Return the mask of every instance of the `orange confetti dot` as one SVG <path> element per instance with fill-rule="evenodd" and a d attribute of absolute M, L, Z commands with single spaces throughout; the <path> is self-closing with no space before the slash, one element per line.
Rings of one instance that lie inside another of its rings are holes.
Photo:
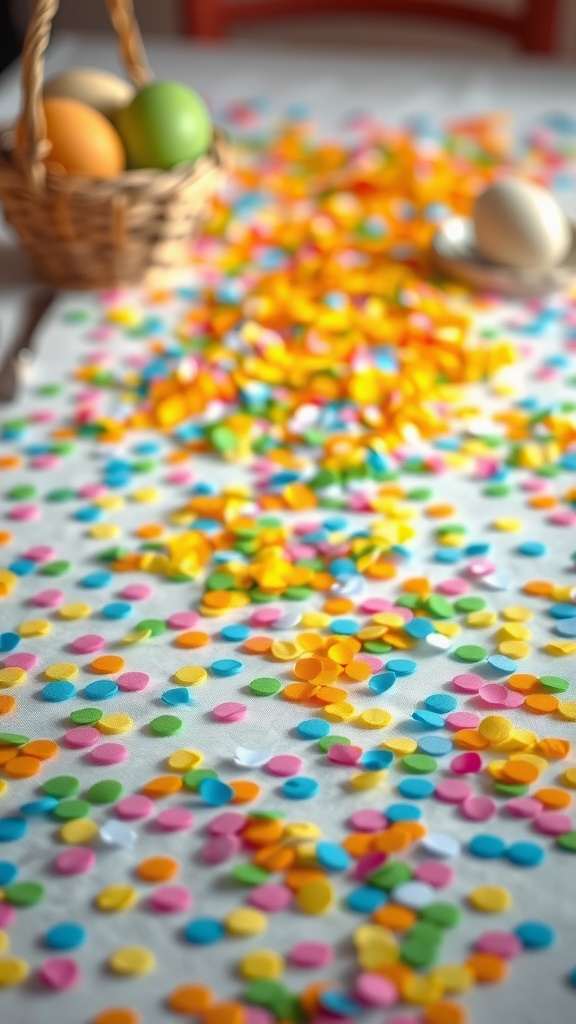
<path fill-rule="evenodd" d="M 10 695 L 0 695 L 0 716 L 8 714 L 14 710 L 17 704 L 16 698 Z"/>
<path fill-rule="evenodd" d="M 5 764 L 4 769 L 5 774 L 12 778 L 28 778 L 37 774 L 41 768 L 42 762 L 38 758 L 29 756 L 19 755 L 12 758 Z"/>
<path fill-rule="evenodd" d="M 393 931 L 405 931 L 413 925 L 417 919 L 417 915 L 409 908 L 394 904 L 388 904 L 377 909 L 372 916 L 372 920 L 376 923 Z"/>
<path fill-rule="evenodd" d="M 284 687 L 282 694 L 283 698 L 289 701 L 298 703 L 311 700 L 316 691 L 316 687 L 307 682 L 301 682 L 299 683 L 291 683 Z"/>
<path fill-rule="evenodd" d="M 550 761 L 559 760 L 563 759 L 569 756 L 571 747 L 569 741 L 559 738 L 544 738 L 537 743 L 536 752 Z"/>
<path fill-rule="evenodd" d="M 294 892 L 298 892 L 302 888 L 309 883 L 319 881 L 324 882 L 326 877 L 324 873 L 317 870 L 306 868 L 297 868 L 290 869 L 286 872 L 284 880 L 286 885 Z"/>
<path fill-rule="evenodd" d="M 373 841 L 372 833 L 351 833 L 343 840 L 341 844 L 354 859 L 358 859 L 362 857 L 372 849 Z"/>
<path fill-rule="evenodd" d="M 125 659 L 117 655 L 109 654 L 111 655 L 103 655 L 93 660 L 90 664 L 90 668 L 94 673 L 106 675 L 118 673 L 125 667 Z"/>
<path fill-rule="evenodd" d="M 424 1012 L 424 1018 L 425 1024 L 465 1024 L 469 1019 L 469 1014 L 465 1007 L 460 1004 L 445 1000 L 440 1000 L 425 1007 Z"/>
<path fill-rule="evenodd" d="M 353 682 L 364 682 L 369 678 L 372 672 L 368 663 L 360 660 L 350 662 L 345 666 L 344 675 Z"/>
<path fill-rule="evenodd" d="M 179 792 L 183 786 L 183 782 L 181 777 L 174 775 L 166 775 L 157 777 L 146 782 L 142 788 L 142 792 L 151 799 L 161 799 Z"/>
<path fill-rule="evenodd" d="M 176 646 L 188 649 L 198 648 L 206 645 L 210 639 L 209 634 L 199 631 L 187 631 L 178 635 L 175 640 Z"/>
<path fill-rule="evenodd" d="M 57 743 L 51 740 L 45 739 L 41 739 L 31 741 L 20 748 L 20 753 L 40 759 L 42 761 L 48 760 L 54 757 L 58 754 L 60 749 Z"/>
<path fill-rule="evenodd" d="M 18 755 L 18 749 L 16 746 L 9 744 L 10 745 L 0 746 L 0 766 L 6 765 L 7 763 Z"/>
<path fill-rule="evenodd" d="M 0 533 L 0 546 L 3 546 L 9 543 L 12 539 L 12 535 L 9 531 L 1 530 Z"/>
<path fill-rule="evenodd" d="M 572 796 L 565 790 L 554 787 L 545 787 L 533 793 L 534 798 L 538 800 L 547 808 L 556 810 L 565 808 L 571 805 L 572 801 Z"/>
<path fill-rule="evenodd" d="M 549 581 L 543 580 L 532 580 L 534 581 L 529 581 L 523 585 L 523 591 L 528 595 L 547 598 L 552 596 L 554 588 L 553 584 Z"/>
<path fill-rule="evenodd" d="M 426 507 L 425 512 L 426 515 L 431 518 L 446 518 L 456 514 L 456 510 L 453 505 L 437 503 Z"/>
<path fill-rule="evenodd" d="M 539 687 L 539 680 L 537 676 L 523 673 L 517 673 L 510 676 L 507 681 L 508 684 L 511 689 L 523 693 L 531 693 Z"/>
<path fill-rule="evenodd" d="M 283 822 L 275 819 L 251 817 L 242 831 L 242 836 L 245 841 L 251 845 L 257 847 L 263 847 L 279 841 L 283 834 L 284 830 L 284 826 Z"/>
<path fill-rule="evenodd" d="M 249 653 L 258 654 L 263 654 L 268 652 L 272 646 L 273 642 L 273 639 L 265 636 L 252 636 L 245 640 L 243 644 L 243 650 Z"/>
<path fill-rule="evenodd" d="M 201 1013 L 208 1009 L 212 1003 L 213 999 L 213 993 L 211 989 L 206 986 L 197 984 L 191 984 L 189 985 L 183 985 L 173 990 L 169 995 L 167 999 L 167 1004 L 169 1008 L 175 1012 L 186 1014 Z"/>
<path fill-rule="evenodd" d="M 470 729 L 461 729 L 454 733 L 453 738 L 455 746 L 462 749 L 477 750 L 482 750 L 488 746 L 488 740 L 476 730 Z"/>
<path fill-rule="evenodd" d="M 135 531 L 135 535 L 143 539 L 156 539 L 164 535 L 165 529 L 161 524 L 155 523 L 145 524 L 138 527 Z"/>
<path fill-rule="evenodd" d="M 234 792 L 234 796 L 230 802 L 234 804 L 241 804 L 248 803 L 256 799 L 261 794 L 261 787 L 256 783 L 251 780 L 234 780 L 229 783 Z"/>
<path fill-rule="evenodd" d="M 93 1018 L 92 1024 L 141 1024 L 142 1020 L 141 1016 L 137 1011 L 130 1008 L 119 1007 L 104 1009 Z"/>
<path fill-rule="evenodd" d="M 136 868 L 136 874 L 145 881 L 156 883 L 157 882 L 165 882 L 173 879 L 177 874 L 179 870 L 179 865 L 178 861 L 171 857 L 158 855 L 147 858 L 138 864 Z"/>
<path fill-rule="evenodd" d="M 533 782 L 538 778 L 540 773 L 535 765 L 520 759 L 508 762 L 502 767 L 501 775 L 507 782 L 515 784 L 529 784 Z"/>
<path fill-rule="evenodd" d="M 272 845 L 259 848 L 252 858 L 254 863 L 272 873 L 283 871 L 291 867 L 295 860 L 296 856 L 296 851 L 290 847 L 284 847 L 277 845 Z"/>
<path fill-rule="evenodd" d="M 557 698 L 550 694 L 533 694 L 526 697 L 523 707 L 527 710 L 534 714 L 550 714 L 557 710 L 559 702 Z"/>
<path fill-rule="evenodd" d="M 203 1024 L 244 1024 L 245 1018 L 245 1012 L 243 1006 L 235 1002 L 227 1002 L 218 1004 L 204 1011 L 202 1019 Z"/>
<path fill-rule="evenodd" d="M 467 959 L 466 964 L 472 971 L 477 982 L 487 984 L 498 983 L 504 980 L 508 973 L 508 964 L 501 958 L 493 954 L 480 952 L 474 954 Z"/>

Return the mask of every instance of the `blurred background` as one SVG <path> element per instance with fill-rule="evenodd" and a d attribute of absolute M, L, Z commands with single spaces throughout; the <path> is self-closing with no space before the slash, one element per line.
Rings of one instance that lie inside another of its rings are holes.
<path fill-rule="evenodd" d="M 525 51 L 546 53 L 555 60 L 576 60 L 576 0 L 452 0 L 446 3 L 435 0 L 347 0 L 271 0 L 134 0 L 143 33 L 239 40 L 260 40 L 262 44 L 331 47 L 447 52 L 457 55 L 471 54 L 510 60 Z M 33 0 L 0 0 L 0 70 L 17 56 L 23 32 Z M 61 0 L 56 26 L 67 31 L 110 31 L 104 0 Z"/>

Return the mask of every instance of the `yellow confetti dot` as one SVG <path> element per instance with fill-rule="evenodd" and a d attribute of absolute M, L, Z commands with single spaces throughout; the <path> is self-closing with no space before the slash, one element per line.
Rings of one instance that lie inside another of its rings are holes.
<path fill-rule="evenodd" d="M 320 838 L 323 834 L 321 829 L 314 822 L 293 822 L 286 824 L 284 831 L 284 838 L 299 840 L 309 840 Z"/>
<path fill-rule="evenodd" d="M 61 841 L 69 845 L 84 845 L 95 839 L 99 834 L 99 829 L 97 823 L 89 819 L 77 819 L 66 822 L 62 825 L 59 831 L 59 837 Z"/>
<path fill-rule="evenodd" d="M 22 684 L 26 678 L 26 672 L 23 668 L 15 667 L 0 668 L 0 687 L 6 688 Z"/>
<path fill-rule="evenodd" d="M 556 710 L 561 717 L 570 721 L 576 721 L 576 702 L 572 701 L 567 702 L 560 702 Z"/>
<path fill-rule="evenodd" d="M 329 721 L 336 722 L 348 721 L 355 715 L 356 711 L 355 706 L 348 702 L 344 701 L 336 705 L 336 703 L 325 705 L 322 711 L 323 716 Z"/>
<path fill-rule="evenodd" d="M 440 634 L 449 638 L 455 637 L 460 633 L 461 629 L 460 625 L 458 623 L 441 620 L 439 621 L 434 621 L 433 623 L 435 631 Z"/>
<path fill-rule="evenodd" d="M 519 753 L 513 753 L 510 757 L 510 761 L 522 761 L 533 765 L 540 772 L 545 771 L 548 767 L 548 762 L 545 758 L 533 753 L 523 752 Z"/>
<path fill-rule="evenodd" d="M 468 899 L 471 906 L 480 911 L 487 913 L 502 913 L 510 908 L 512 901 L 510 892 L 505 888 L 498 886 L 478 886 L 469 893 Z"/>
<path fill-rule="evenodd" d="M 306 914 L 315 915 L 325 914 L 331 908 L 334 898 L 334 894 L 332 886 L 328 880 L 324 879 L 318 879 L 307 883 L 298 890 L 296 898 L 299 909 Z"/>
<path fill-rule="evenodd" d="M 92 613 L 92 608 L 89 604 L 81 602 L 77 602 L 62 606 L 58 611 L 58 615 L 65 620 L 76 620 L 86 618 Z"/>
<path fill-rule="evenodd" d="M 49 634 L 51 630 L 51 623 L 45 619 L 37 619 L 33 620 L 29 620 L 19 625 L 18 632 L 21 637 L 43 636 Z"/>
<path fill-rule="evenodd" d="M 7 957 L 0 959 L 0 987 L 6 987 L 20 984 L 28 978 L 29 970 L 29 964 L 23 959 L 16 957 Z"/>
<path fill-rule="evenodd" d="M 148 640 L 152 635 L 152 630 L 135 630 L 125 635 L 122 639 L 122 643 L 127 644 L 132 644 Z"/>
<path fill-rule="evenodd" d="M 2 779 L 1 781 L 0 779 L 0 797 L 4 796 L 7 792 L 9 787 L 8 783 L 6 780 Z"/>
<path fill-rule="evenodd" d="M 131 909 L 136 903 L 138 899 L 138 891 L 132 886 L 120 883 L 109 886 L 104 889 L 96 896 L 95 901 L 96 906 L 102 911 L 107 912 L 121 912 Z"/>
<path fill-rule="evenodd" d="M 529 644 L 520 640 L 509 640 L 501 642 L 498 646 L 499 652 L 504 655 L 515 660 L 520 660 L 530 655 L 532 650 Z"/>
<path fill-rule="evenodd" d="M 463 964 L 443 964 L 433 969 L 430 976 L 437 980 L 443 987 L 443 991 L 448 994 L 454 994 L 463 993 L 469 990 L 475 984 L 475 977 L 471 969 Z"/>
<path fill-rule="evenodd" d="M 382 612 L 372 615 L 372 623 L 396 629 L 401 628 L 404 624 L 404 619 L 399 614 L 388 612 Z"/>
<path fill-rule="evenodd" d="M 113 713 L 105 715 L 95 724 L 97 729 L 104 734 L 112 734 L 116 735 L 128 732 L 132 729 L 133 721 L 129 715 L 124 713 Z"/>
<path fill-rule="evenodd" d="M 357 958 L 360 966 L 365 970 L 377 970 L 381 967 L 397 962 L 400 956 L 396 936 L 389 930 L 375 924 L 368 924 L 360 926 L 354 933 L 353 939 L 357 952 Z"/>
<path fill-rule="evenodd" d="M 558 657 L 570 655 L 576 653 L 576 643 L 572 641 L 556 641 L 546 644 L 544 648 L 545 652 Z"/>
<path fill-rule="evenodd" d="M 473 628 L 484 628 L 492 626 L 496 621 L 497 618 L 496 613 L 490 610 L 480 610 L 469 613 L 466 618 L 466 625 Z"/>
<path fill-rule="evenodd" d="M 428 976 L 413 974 L 404 981 L 402 985 L 402 997 L 408 1003 L 414 1005 L 425 1005 L 437 1001 L 442 997 L 444 989 L 440 979 L 432 974 Z"/>
<path fill-rule="evenodd" d="M 242 977 L 248 979 L 266 979 L 277 978 L 281 976 L 284 970 L 285 962 L 282 956 L 272 950 L 253 950 L 240 960 L 239 971 Z"/>
<path fill-rule="evenodd" d="M 199 766 L 203 760 L 203 754 L 198 751 L 182 749 L 174 752 L 168 759 L 167 762 L 169 768 L 174 771 L 181 772 L 187 772 Z"/>
<path fill-rule="evenodd" d="M 498 641 L 512 640 L 527 641 L 532 638 L 532 633 L 526 626 L 521 623 L 515 622 L 509 622 L 498 631 L 497 638 Z"/>
<path fill-rule="evenodd" d="M 388 726 L 392 720 L 392 715 L 384 709 L 380 708 L 369 708 L 360 713 L 355 720 L 355 724 L 364 728 L 379 729 Z"/>
<path fill-rule="evenodd" d="M 144 947 L 135 946 L 133 947 L 125 947 L 115 950 L 110 956 L 108 960 L 108 966 L 114 973 L 126 976 L 137 976 L 150 973 L 156 967 L 156 959 L 152 951 Z"/>
<path fill-rule="evenodd" d="M 0 930 L 0 954 L 4 954 L 8 949 L 10 944 L 9 939 L 8 933 L 6 931 Z"/>
<path fill-rule="evenodd" d="M 365 791 L 374 789 L 380 787 L 384 782 L 388 773 L 385 769 L 378 771 L 372 771 L 362 772 L 351 776 L 348 782 L 349 788 L 356 791 Z"/>
<path fill-rule="evenodd" d="M 529 608 L 522 606 L 509 606 L 502 610 L 501 615 L 505 620 L 516 622 L 523 622 L 528 621 L 533 618 L 533 613 Z"/>
<path fill-rule="evenodd" d="M 160 493 L 159 489 L 150 487 L 151 488 L 142 488 L 135 491 L 130 494 L 130 498 L 134 501 L 140 503 L 152 503 L 157 502 L 160 498 Z"/>
<path fill-rule="evenodd" d="M 122 534 L 122 530 L 119 525 L 110 523 L 99 523 L 91 526 L 88 531 L 89 536 L 94 539 L 105 540 L 115 539 Z"/>
<path fill-rule="evenodd" d="M 285 661 L 296 659 L 302 652 L 301 648 L 295 643 L 288 641 L 275 641 L 271 646 L 270 651 L 271 655 L 278 660 Z"/>
<path fill-rule="evenodd" d="M 174 674 L 174 680 L 178 683 L 185 686 L 196 685 L 204 682 L 207 678 L 207 672 L 203 667 L 194 665 L 185 666 L 177 670 Z"/>
<path fill-rule="evenodd" d="M 267 928 L 268 924 L 267 917 L 258 910 L 247 907 L 240 907 L 231 911 L 226 917 L 224 922 L 227 930 L 230 934 L 237 936 L 249 936 L 263 933 Z"/>
<path fill-rule="evenodd" d="M 513 727 L 512 724 L 506 717 L 498 715 L 489 715 L 481 721 L 478 726 L 478 730 L 483 737 L 489 740 L 490 743 L 500 743 L 506 740 L 512 732 Z"/>
<path fill-rule="evenodd" d="M 522 529 L 523 523 L 521 519 L 506 517 L 500 517 L 493 521 L 493 528 L 502 532 L 516 532 Z"/>
<path fill-rule="evenodd" d="M 101 508 L 111 511 L 122 509 L 126 505 L 124 498 L 120 495 L 104 495 L 93 500 L 93 504 L 94 504 Z"/>
<path fill-rule="evenodd" d="M 6 596 L 8 594 L 12 591 L 17 582 L 18 578 L 16 574 L 7 569 L 0 568 L 0 597 Z"/>
<path fill-rule="evenodd" d="M 410 737 L 392 737 L 386 739 L 381 745 L 382 748 L 387 749 L 391 751 L 398 756 L 402 756 L 413 753 L 417 748 L 418 745 L 416 740 Z"/>
<path fill-rule="evenodd" d="M 79 667 L 72 663 L 64 662 L 51 664 L 45 668 L 44 673 L 47 678 L 54 680 L 71 680 L 77 676 Z"/>
<path fill-rule="evenodd" d="M 331 618 L 327 613 L 314 611 L 308 611 L 303 613 L 300 622 L 301 628 L 308 629 L 323 628 L 327 626 L 331 620 Z"/>
<path fill-rule="evenodd" d="M 565 770 L 562 776 L 562 780 L 565 785 L 571 788 L 576 788 L 576 767 L 570 767 Z"/>

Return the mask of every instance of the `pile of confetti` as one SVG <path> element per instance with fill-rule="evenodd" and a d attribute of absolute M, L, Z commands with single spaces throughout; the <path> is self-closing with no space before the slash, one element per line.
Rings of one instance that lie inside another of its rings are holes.
<path fill-rule="evenodd" d="M 568 885 L 576 840 L 572 808 L 576 769 L 570 741 L 576 714 L 570 657 L 576 653 L 576 583 L 568 539 L 576 521 L 576 402 L 576 295 L 512 306 L 431 279 L 425 253 L 436 224 L 451 211 L 465 212 L 485 183 L 515 166 L 499 118 L 479 119 L 440 131 L 421 121 L 394 133 L 359 116 L 349 145 L 317 142 L 297 117 L 265 141 L 255 135 L 240 152 L 237 174 L 217 202 L 186 286 L 144 295 L 117 293 L 63 303 L 55 328 L 71 345 L 64 382 L 49 384 L 50 356 L 41 365 L 44 380 L 3 419 L 3 498 L 0 654 L 0 793 L 7 806 L 0 825 L 0 982 L 16 1016 L 40 989 L 63 1024 L 130 1024 L 185 1019 L 204 1024 L 345 1024 L 358 1019 L 389 1024 L 466 1024 L 472 990 L 513 978 L 535 951 L 564 950 L 546 966 L 568 999 L 576 981 L 567 922 L 546 918 L 546 884 Z M 519 167 L 546 184 L 571 184 L 576 128 L 555 117 L 533 130 Z M 255 131 L 259 106 L 238 103 L 232 117 Z M 35 913 L 35 941 L 21 921 Z"/>

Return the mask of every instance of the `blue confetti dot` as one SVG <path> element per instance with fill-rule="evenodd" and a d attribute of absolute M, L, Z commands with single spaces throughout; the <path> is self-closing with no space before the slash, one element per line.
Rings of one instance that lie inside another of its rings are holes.
<path fill-rule="evenodd" d="M 226 626 L 221 630 L 220 635 L 224 640 L 232 642 L 242 642 L 249 636 L 251 631 L 249 627 L 241 624 L 232 624 L 227 626 Z"/>
<path fill-rule="evenodd" d="M 15 574 L 21 577 L 31 575 L 36 570 L 37 566 L 34 561 L 28 559 L 20 558 L 9 564 L 8 568 Z"/>
<path fill-rule="evenodd" d="M 40 692 L 41 696 L 44 701 L 57 703 L 69 700 L 76 696 L 76 687 L 70 681 L 62 680 L 50 682 L 43 687 Z"/>
<path fill-rule="evenodd" d="M 113 578 L 113 574 L 105 571 L 100 571 L 91 573 L 86 576 L 80 581 L 82 586 L 92 589 L 95 589 L 103 587 L 109 584 Z"/>
<path fill-rule="evenodd" d="M 85 943 L 87 935 L 86 929 L 80 924 L 73 922 L 62 922 L 49 929 L 45 936 L 45 943 L 48 948 L 58 950 L 70 950 L 77 949 Z"/>
<path fill-rule="evenodd" d="M 568 982 L 572 988 L 576 988 L 576 966 L 568 973 Z"/>
<path fill-rule="evenodd" d="M 6 632 L 1 634 L 0 635 L 0 653 L 7 653 L 15 649 L 19 644 L 21 639 L 19 635 L 13 632 Z"/>
<path fill-rule="evenodd" d="M 7 886 L 16 879 L 19 870 L 17 865 L 8 861 L 0 861 L 0 886 Z"/>
<path fill-rule="evenodd" d="M 433 624 L 428 620 L 424 618 L 415 618 L 404 625 L 404 631 L 410 636 L 417 639 L 423 639 L 435 631 Z"/>
<path fill-rule="evenodd" d="M 388 902 L 388 897 L 383 891 L 374 887 L 366 886 L 352 891 L 347 898 L 347 904 L 350 909 L 359 913 L 367 914 L 371 913 Z"/>
<path fill-rule="evenodd" d="M 496 671 L 502 674 L 516 673 L 518 667 L 516 662 L 512 659 L 502 654 L 490 654 L 486 660 L 489 666 Z"/>
<path fill-rule="evenodd" d="M 184 929 L 184 935 L 187 940 L 192 943 L 202 945 L 209 945 L 221 941 L 224 937 L 225 933 L 225 929 L 221 922 L 214 918 L 197 918 L 188 923 Z"/>
<path fill-rule="evenodd" d="M 41 816 L 49 813 L 58 805 L 59 801 L 56 797 L 46 796 L 36 800 L 28 802 L 19 807 L 19 812 L 28 817 Z"/>
<path fill-rule="evenodd" d="M 221 806 L 229 802 L 234 798 L 234 790 L 230 786 L 218 779 L 214 778 L 204 778 L 200 784 L 198 790 L 203 802 L 211 806 Z"/>
<path fill-rule="evenodd" d="M 319 999 L 322 1008 L 339 1017 L 353 1016 L 357 1016 L 363 1012 L 363 1007 L 353 999 L 345 994 L 335 991 L 329 990 L 321 992 Z"/>
<path fill-rule="evenodd" d="M 505 854 L 506 858 L 514 864 L 521 867 L 535 867 L 541 864 L 545 858 L 546 854 L 544 849 L 535 843 L 527 842 L 516 842 L 507 848 Z"/>
<path fill-rule="evenodd" d="M 435 791 L 436 787 L 430 780 L 418 778 L 407 778 L 401 780 L 398 786 L 398 790 L 401 796 L 410 799 L 424 799 L 432 795 Z"/>
<path fill-rule="evenodd" d="M 170 688 L 162 693 L 161 698 L 163 702 L 171 706 L 193 705 L 194 701 L 188 689 L 184 687 Z"/>
<path fill-rule="evenodd" d="M 532 921 L 527 921 L 517 926 L 513 931 L 520 940 L 525 948 L 532 949 L 543 949 L 548 948 L 553 945 L 556 939 L 556 933 L 550 926 L 542 922 Z"/>
<path fill-rule="evenodd" d="M 351 858 L 347 851 L 341 846 L 336 843 L 325 841 L 321 841 L 317 843 L 315 851 L 317 859 L 322 866 L 329 870 L 336 871 L 342 871 L 347 870 L 351 863 Z"/>
<path fill-rule="evenodd" d="M 458 701 L 452 694 L 444 693 L 435 693 L 427 697 L 425 701 L 425 706 L 427 710 L 435 712 L 439 714 L 447 714 L 455 710 L 458 705 Z"/>
<path fill-rule="evenodd" d="M 568 619 L 576 617 L 576 604 L 571 604 L 561 602 L 551 605 L 548 611 L 551 616 L 556 619 Z"/>
<path fill-rule="evenodd" d="M 77 510 L 73 515 L 73 518 L 78 521 L 91 523 L 100 521 L 104 515 L 104 510 L 96 506 L 87 506 Z"/>
<path fill-rule="evenodd" d="M 426 727 L 439 729 L 444 727 L 445 723 L 443 716 L 431 711 L 423 710 L 415 710 L 411 716 L 413 720 Z"/>
<path fill-rule="evenodd" d="M 567 619 L 559 623 L 555 628 L 555 633 L 563 637 L 572 637 L 576 636 L 576 618 L 572 619 Z"/>
<path fill-rule="evenodd" d="M 524 541 L 518 545 L 517 550 L 519 554 L 530 557 L 540 557 L 546 554 L 548 550 L 547 546 L 543 543 L 538 541 Z"/>
<path fill-rule="evenodd" d="M 105 700 L 115 697 L 119 691 L 119 686 L 114 680 L 102 679 L 89 683 L 84 689 L 83 694 L 87 699 L 94 700 Z"/>
<path fill-rule="evenodd" d="M 363 768 L 369 771 L 378 771 L 387 769 L 395 758 L 391 751 L 383 750 L 373 750 L 364 752 L 360 762 Z"/>
<path fill-rule="evenodd" d="M 293 800 L 308 799 L 316 795 L 320 788 L 318 783 L 314 778 L 303 776 L 296 776 L 286 780 L 283 784 L 281 788 L 283 795 L 288 798 Z"/>
<path fill-rule="evenodd" d="M 393 672 L 397 675 L 404 676 L 414 673 L 417 667 L 417 663 L 411 659 L 401 658 L 390 659 L 386 664 L 386 669 Z"/>
<path fill-rule="evenodd" d="M 422 736 L 418 741 L 418 746 L 419 752 L 425 753 L 431 756 L 436 757 L 444 756 L 453 750 L 453 743 L 449 738 L 436 735 Z"/>
<path fill-rule="evenodd" d="M 102 608 L 102 613 L 106 618 L 114 620 L 122 619 L 130 615 L 133 610 L 133 605 L 127 602 L 118 601 L 109 603 Z"/>
<path fill-rule="evenodd" d="M 355 635 L 358 631 L 361 625 L 356 620 L 344 618 L 337 618 L 332 621 L 329 628 L 332 633 L 343 635 Z"/>
<path fill-rule="evenodd" d="M 24 818 L 8 817 L 0 818 L 0 842 L 10 842 L 18 840 L 24 837 L 28 830 L 28 824 Z"/>
<path fill-rule="evenodd" d="M 319 739 L 327 736 L 330 732 L 330 726 L 327 721 L 320 719 L 307 719 L 299 723 L 296 729 L 298 736 L 304 739 Z"/>
<path fill-rule="evenodd" d="M 392 671 L 387 671 L 374 675 L 369 681 L 369 688 L 376 693 L 380 694 L 390 689 L 396 681 L 396 673 Z"/>
<path fill-rule="evenodd" d="M 221 676 L 230 676 L 235 675 L 241 671 L 243 667 L 243 663 L 241 661 L 233 659 L 219 659 L 210 664 L 210 670 L 215 674 Z"/>
<path fill-rule="evenodd" d="M 392 804 L 384 809 L 385 816 L 388 820 L 393 822 L 412 821 L 416 821 L 422 818 L 422 810 L 417 806 L 410 804 Z"/>
<path fill-rule="evenodd" d="M 477 857 L 483 859 L 495 859 L 503 856 L 506 851 L 506 843 L 498 836 L 487 834 L 478 834 L 471 839 L 468 845 L 468 852 Z"/>

